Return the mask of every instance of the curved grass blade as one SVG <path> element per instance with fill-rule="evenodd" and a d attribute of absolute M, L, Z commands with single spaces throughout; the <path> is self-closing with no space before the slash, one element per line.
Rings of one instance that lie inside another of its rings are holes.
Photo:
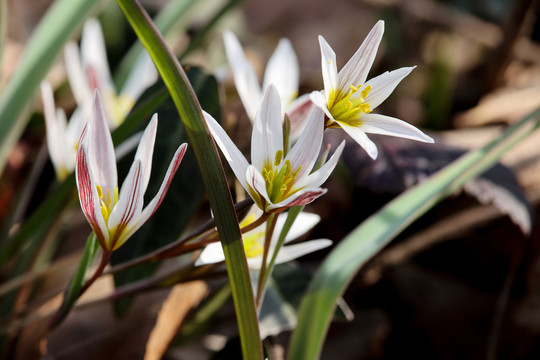
<path fill-rule="evenodd" d="M 8 156 L 13 146 L 24 129 L 27 121 L 26 117 L 22 115 L 24 109 L 30 103 L 35 90 L 48 71 L 56 57 L 69 37 L 79 26 L 87 15 L 101 0 L 60 0 L 54 2 L 36 28 L 28 44 L 17 69 L 0 98 L 0 176 L 3 171 Z"/>
<path fill-rule="evenodd" d="M 298 325 L 292 336 L 288 359 L 294 360 L 319 358 L 325 337 L 336 306 L 337 301 L 361 266 L 385 246 L 406 227 L 441 200 L 463 186 L 465 182 L 481 174 L 492 166 L 509 149 L 531 133 L 540 126 L 540 108 L 532 113 L 510 128 L 500 137 L 482 148 L 468 153 L 433 175 L 429 179 L 405 192 L 362 223 L 337 246 L 326 258 L 316 273 L 302 302 L 299 313 Z"/>
<path fill-rule="evenodd" d="M 262 352 L 257 319 L 245 253 L 236 215 L 221 162 L 204 120 L 199 103 L 188 81 L 185 73 L 157 30 L 148 15 L 135 0 L 116 0 L 141 41 L 150 54 L 174 101 L 181 118 L 184 123 L 190 142 L 200 168 L 223 246 L 236 311 L 244 358 L 249 359 L 262 359 Z"/>

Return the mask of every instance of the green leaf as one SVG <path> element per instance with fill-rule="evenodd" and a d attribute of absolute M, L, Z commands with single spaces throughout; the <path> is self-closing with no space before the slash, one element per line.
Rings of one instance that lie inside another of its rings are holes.
<path fill-rule="evenodd" d="M 13 146 L 20 136 L 27 122 L 27 118 L 22 114 L 26 107 L 30 105 L 35 90 L 48 71 L 56 57 L 70 36 L 79 26 L 87 15 L 100 0 L 58 0 L 53 3 L 35 30 L 28 44 L 17 69 L 3 93 L 0 102 L 0 176 L 3 171 L 8 156 Z"/>
<path fill-rule="evenodd" d="M 540 126 L 540 109 L 538 109 L 507 130 L 503 135 L 479 150 L 471 151 L 438 172 L 425 181 L 402 194 L 366 220 L 344 239 L 340 243 L 326 258 L 316 273 L 301 304 L 298 325 L 292 336 L 289 356 L 290 360 L 309 359 L 317 359 L 320 355 L 324 339 L 332 318 L 337 301 L 361 266 L 385 246 L 406 227 L 436 204 L 440 200 L 462 187 L 465 182 L 481 174 L 492 166 L 505 152 Z"/>
<path fill-rule="evenodd" d="M 122 247 L 115 251 L 112 257 L 112 265 L 117 264 L 141 256 L 168 244 L 179 238 L 184 230 L 188 222 L 199 207 L 204 194 L 204 188 L 198 167 L 192 152 L 187 152 L 178 171 L 171 184 L 166 197 L 156 212 L 143 227 L 134 234 Z M 189 140 L 182 122 L 178 121 L 178 114 L 172 100 L 169 98 L 154 111 L 158 113 L 158 128 L 152 166 L 152 175 L 145 198 L 146 205 L 158 190 L 174 153 L 179 145 Z M 194 89 L 204 107 L 211 110 L 215 116 L 219 116 L 219 96 L 217 83 L 214 77 L 203 73 L 199 68 L 190 68 L 187 74 Z M 154 262 L 140 265 L 114 275 L 116 288 L 153 274 L 159 264 Z M 124 315 L 130 306 L 134 297 L 126 297 L 115 301 L 115 311 L 120 315 Z M 128 156 L 119 163 L 119 172 L 126 174 L 131 166 L 133 155 Z M 165 86 L 161 83 L 150 89 L 159 92 Z M 142 100 L 146 99 L 147 95 L 152 96 L 153 92 L 145 94 Z"/>
<path fill-rule="evenodd" d="M 58 324 L 67 316 L 79 297 L 82 289 L 85 283 L 86 274 L 100 247 L 98 240 L 93 231 L 88 238 L 78 267 L 70 282 L 70 283 L 64 295 L 64 298 L 62 304 L 52 320 L 51 321 L 51 328 Z"/>
<path fill-rule="evenodd" d="M 191 148 L 196 156 L 216 222 L 217 227 L 223 247 L 236 311 L 237 319 L 242 346 L 242 352 L 245 359 L 262 359 L 262 351 L 255 307 L 244 248 L 236 214 L 234 208 L 223 168 L 215 145 L 210 135 L 202 114 L 201 108 L 183 70 L 146 13 L 135 0 L 116 0 L 120 7 L 153 60 L 171 95 L 183 122 L 190 140 Z"/>

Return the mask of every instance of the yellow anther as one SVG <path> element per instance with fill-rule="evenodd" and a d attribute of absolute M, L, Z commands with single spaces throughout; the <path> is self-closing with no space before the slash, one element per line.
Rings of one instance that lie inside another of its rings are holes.
<path fill-rule="evenodd" d="M 372 86 L 371 85 L 367 85 L 364 90 L 362 90 L 361 95 L 364 99 L 365 98 L 367 97 L 369 93 L 372 88 Z"/>
<path fill-rule="evenodd" d="M 348 101 L 345 106 L 350 109 L 351 107 L 352 109 L 353 103 L 351 101 Z"/>
<path fill-rule="evenodd" d="M 100 185 L 96 185 L 97 190 L 98 194 L 98 196 L 101 200 L 103 197 L 103 191 Z"/>
<path fill-rule="evenodd" d="M 278 150 L 275 155 L 274 166 L 279 166 L 283 157 L 283 150 Z"/>
<path fill-rule="evenodd" d="M 351 84 L 350 88 L 353 94 L 354 93 L 357 91 L 358 91 L 359 87 L 360 86 L 356 87 L 352 85 Z"/>

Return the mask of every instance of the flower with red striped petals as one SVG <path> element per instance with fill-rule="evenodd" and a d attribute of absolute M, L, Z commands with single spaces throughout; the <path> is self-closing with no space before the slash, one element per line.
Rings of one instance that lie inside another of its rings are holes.
<path fill-rule="evenodd" d="M 76 164 L 76 178 L 80 201 L 83 212 L 96 235 L 102 247 L 107 251 L 113 251 L 117 249 L 147 221 L 160 205 L 181 162 L 188 144 L 182 144 L 176 151 L 160 188 L 155 196 L 147 206 L 143 208 L 143 198 L 150 179 L 153 152 L 157 128 L 157 113 L 153 116 L 142 137 L 136 152 L 134 161 L 120 191 L 118 187 L 116 162 L 113 144 L 108 124 L 100 94 L 95 90 L 90 120 L 83 130 L 79 142 Z"/>

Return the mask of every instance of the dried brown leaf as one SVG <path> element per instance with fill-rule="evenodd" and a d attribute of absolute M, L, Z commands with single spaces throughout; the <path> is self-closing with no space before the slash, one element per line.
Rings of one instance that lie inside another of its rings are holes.
<path fill-rule="evenodd" d="M 208 287 L 206 283 L 202 281 L 194 281 L 177 285 L 172 288 L 160 311 L 155 325 L 151 333 L 146 346 L 145 360 L 158 360 L 162 358 L 166 351 L 170 342 L 178 331 L 179 328 L 185 319 L 188 312 L 199 304 L 206 296 L 208 292 Z"/>

